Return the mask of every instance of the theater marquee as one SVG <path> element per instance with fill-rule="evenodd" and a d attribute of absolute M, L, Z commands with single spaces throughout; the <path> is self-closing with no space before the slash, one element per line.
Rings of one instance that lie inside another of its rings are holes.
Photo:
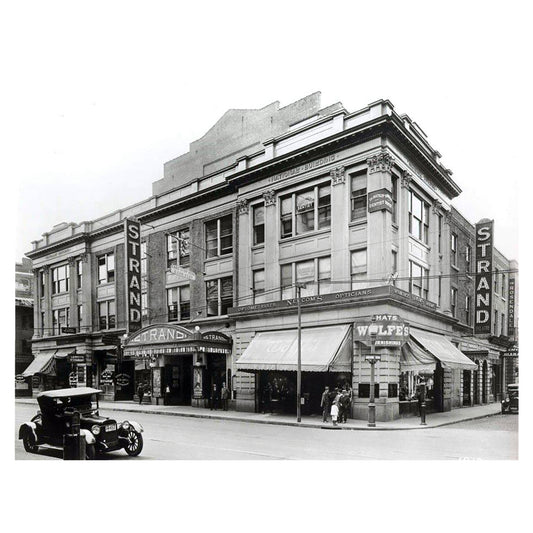
<path fill-rule="evenodd" d="M 492 281 L 493 259 L 493 243 L 494 225 L 492 220 L 484 220 L 476 224 L 476 269 L 475 292 L 475 319 L 474 334 L 491 334 L 492 301 Z"/>

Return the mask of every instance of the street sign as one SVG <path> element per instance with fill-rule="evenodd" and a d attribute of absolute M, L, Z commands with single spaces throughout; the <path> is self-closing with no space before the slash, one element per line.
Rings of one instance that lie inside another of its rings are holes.
<path fill-rule="evenodd" d="M 196 274 L 192 272 L 191 271 L 181 267 L 173 264 L 170 269 L 172 273 L 183 279 L 193 280 L 192 281 L 196 280 Z"/>

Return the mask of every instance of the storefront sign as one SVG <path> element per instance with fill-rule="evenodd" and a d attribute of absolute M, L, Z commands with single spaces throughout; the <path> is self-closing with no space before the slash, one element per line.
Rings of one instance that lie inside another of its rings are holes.
<path fill-rule="evenodd" d="M 161 368 L 156 367 L 152 369 L 152 396 L 157 398 L 162 396 L 161 389 L 162 391 L 161 382 Z"/>
<path fill-rule="evenodd" d="M 125 345 L 127 346 L 145 344 L 167 343 L 173 341 L 181 340 L 191 336 L 191 332 L 178 326 L 167 325 L 169 326 L 154 326 L 148 327 L 126 340 Z"/>
<path fill-rule="evenodd" d="M 69 355 L 69 361 L 72 363 L 85 363 L 85 354 L 79 354 L 75 353 Z"/>
<path fill-rule="evenodd" d="M 25 383 L 25 377 L 21 375 L 16 375 L 15 378 L 15 382 L 21 384 L 21 383 Z"/>
<path fill-rule="evenodd" d="M 196 280 L 196 274 L 191 271 L 174 264 L 172 264 L 170 268 L 171 272 L 180 278 L 180 279 L 191 280 L 193 281 Z"/>
<path fill-rule="evenodd" d="M 392 193 L 387 189 L 384 188 L 379 190 L 370 192 L 368 194 L 368 212 L 373 212 L 377 211 L 386 210 L 392 213 L 393 209 L 393 202 Z"/>
<path fill-rule="evenodd" d="M 511 277 L 509 280 L 508 295 L 508 336 L 512 338 L 515 334 L 515 278 Z"/>
<path fill-rule="evenodd" d="M 492 281 L 493 259 L 493 221 L 486 220 L 476 224 L 476 274 L 475 297 L 475 319 L 474 334 L 491 334 L 492 302 Z"/>
<path fill-rule="evenodd" d="M 294 176 L 315 168 L 320 167 L 335 161 L 337 155 L 333 154 L 317 160 L 299 166 L 292 169 L 279 174 L 274 175 L 269 178 L 269 183 L 274 183 L 282 180 L 286 178 Z"/>
<path fill-rule="evenodd" d="M 100 385 L 112 385 L 113 383 L 113 372 L 110 370 L 105 370 L 101 373 L 100 378 Z"/>
<path fill-rule="evenodd" d="M 206 332 L 202 334 L 202 338 L 203 340 L 221 342 L 231 342 L 231 338 L 228 336 L 219 332 Z"/>
<path fill-rule="evenodd" d="M 354 332 L 354 341 L 358 341 L 369 345 L 373 340 L 375 347 L 399 347 L 409 340 L 409 325 L 403 322 L 398 315 L 374 315 L 371 322 L 367 322 L 355 323 Z"/>
<path fill-rule="evenodd" d="M 140 221 L 133 219 L 126 219 L 124 222 L 125 236 L 125 257 L 126 279 L 127 326 L 128 332 L 138 331 L 142 327 L 141 316 L 141 253 L 140 230 Z"/>
<path fill-rule="evenodd" d="M 115 380 L 116 384 L 122 387 L 125 387 L 129 385 L 131 377 L 127 374 L 120 374 L 118 375 L 117 375 Z"/>
<path fill-rule="evenodd" d="M 514 346 L 510 348 L 507 351 L 502 354 L 505 357 L 518 357 L 518 346 Z"/>
<path fill-rule="evenodd" d="M 61 332 L 65 334 L 75 334 L 76 332 L 76 328 L 74 327 L 63 327 L 62 325 L 61 330 Z"/>
<path fill-rule="evenodd" d="M 71 387 L 76 387 L 78 382 L 78 377 L 77 372 L 71 372 L 69 375 L 69 383 Z"/>

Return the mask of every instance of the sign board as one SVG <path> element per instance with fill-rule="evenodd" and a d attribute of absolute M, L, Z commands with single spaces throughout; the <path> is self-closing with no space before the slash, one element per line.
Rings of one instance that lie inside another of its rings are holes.
<path fill-rule="evenodd" d="M 105 369 L 101 374 L 100 377 L 100 385 L 112 385 L 113 383 L 113 372 L 110 370 Z"/>
<path fill-rule="evenodd" d="M 71 372 L 69 375 L 69 383 L 71 387 L 73 387 L 77 386 L 78 380 L 78 376 L 77 372 Z"/>
<path fill-rule="evenodd" d="M 61 332 L 65 334 L 75 334 L 76 332 L 76 327 L 64 327 L 62 326 L 61 328 Z"/>
<path fill-rule="evenodd" d="M 15 376 L 15 382 L 18 383 L 25 383 L 26 378 L 22 375 L 20 374 Z"/>
<path fill-rule="evenodd" d="M 386 210 L 392 213 L 393 209 L 393 200 L 391 191 L 385 188 L 379 190 L 373 191 L 368 193 L 368 212 L 373 212 L 377 211 Z"/>
<path fill-rule="evenodd" d="M 367 345 L 374 341 L 375 347 L 399 347 L 409 340 L 409 333 L 410 335 L 409 325 L 402 321 L 398 315 L 381 314 L 383 315 L 374 315 L 371 322 L 355 323 L 354 330 L 354 341 L 362 342 Z"/>
<path fill-rule="evenodd" d="M 170 343 L 176 341 L 185 339 L 192 336 L 192 332 L 179 326 L 178 327 L 170 324 L 162 326 L 151 326 L 144 328 L 141 332 L 136 333 L 126 340 L 125 346 L 138 346 L 144 344 L 153 344 Z"/>
<path fill-rule="evenodd" d="M 161 389 L 161 367 L 157 367 L 152 369 L 152 396 L 155 397 L 160 397 L 162 396 Z"/>
<path fill-rule="evenodd" d="M 475 296 L 475 317 L 474 334 L 491 334 L 492 299 L 493 242 L 494 226 L 492 220 L 486 220 L 476 224 L 476 263 Z"/>
<path fill-rule="evenodd" d="M 196 280 L 196 274 L 189 270 L 174 264 L 172 264 L 170 268 L 171 272 L 176 275 L 182 279 L 192 280 L 192 281 Z"/>
<path fill-rule="evenodd" d="M 510 348 L 505 352 L 502 355 L 505 357 L 518 357 L 518 346 L 513 346 L 515 347 Z"/>
<path fill-rule="evenodd" d="M 117 375 L 115 380 L 117 385 L 124 387 L 128 386 L 130 382 L 131 377 L 127 374 L 120 374 L 118 375 Z"/>
<path fill-rule="evenodd" d="M 509 280 L 508 293 L 508 336 L 512 338 L 515 334 L 515 278 L 511 277 Z"/>
<path fill-rule="evenodd" d="M 141 298 L 141 253 L 140 230 L 140 223 L 138 220 L 129 218 L 124 220 L 125 240 L 125 259 L 126 281 L 127 331 L 130 332 L 138 331 L 142 327 Z"/>
<path fill-rule="evenodd" d="M 381 355 L 379 354 L 372 354 L 374 355 L 369 355 L 365 356 L 365 360 L 368 362 L 377 362 L 381 361 Z"/>
<path fill-rule="evenodd" d="M 86 354 L 79 354 L 75 353 L 69 355 L 69 361 L 72 363 L 80 363 L 82 364 L 86 362 L 85 355 Z"/>

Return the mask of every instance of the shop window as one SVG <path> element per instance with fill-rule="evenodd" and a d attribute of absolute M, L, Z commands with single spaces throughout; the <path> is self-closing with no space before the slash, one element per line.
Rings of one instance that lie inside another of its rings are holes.
<path fill-rule="evenodd" d="M 76 262 L 77 282 L 77 286 L 76 284 L 77 289 L 82 289 L 82 278 L 83 264 L 82 260 L 77 260 Z"/>
<path fill-rule="evenodd" d="M 409 197 L 409 232 L 412 236 L 426 244 L 428 244 L 429 229 L 429 204 L 423 200 L 414 192 L 410 190 Z"/>
<path fill-rule="evenodd" d="M 351 252 L 351 286 L 352 290 L 361 289 L 365 288 L 367 284 L 366 282 L 367 278 L 367 250 L 365 247 L 364 249 L 356 250 Z"/>
<path fill-rule="evenodd" d="M 412 261 L 409 261 L 410 271 L 409 288 L 409 292 L 425 299 L 428 299 L 429 293 L 429 270 L 416 263 Z"/>
<path fill-rule="evenodd" d="M 351 221 L 361 221 L 366 220 L 367 216 L 367 176 L 365 175 L 351 176 Z"/>
<path fill-rule="evenodd" d="M 398 384 L 394 383 L 389 383 L 388 386 L 388 397 L 390 398 L 394 398 L 398 397 Z"/>
<path fill-rule="evenodd" d="M 259 204 L 261 205 L 253 206 L 253 245 L 263 244 L 265 239 L 265 208 L 264 204 Z"/>
<path fill-rule="evenodd" d="M 63 265 L 59 267 L 52 268 L 52 294 L 56 294 L 69 291 L 69 265 Z"/>
<path fill-rule="evenodd" d="M 358 386 L 358 397 L 361 398 L 369 398 L 370 396 L 370 384 L 368 383 L 359 383 Z M 374 385 L 374 392 L 375 398 L 379 398 L 379 384 L 377 383 L 375 384 Z"/>
<path fill-rule="evenodd" d="M 99 316 L 99 330 L 116 329 L 116 319 L 115 300 L 107 300 L 109 301 L 98 302 Z"/>
<path fill-rule="evenodd" d="M 114 253 L 109 253 L 98 257 L 98 283 L 101 284 L 110 283 L 114 282 L 115 278 L 115 268 Z"/>
<path fill-rule="evenodd" d="M 205 223 L 206 257 L 209 258 L 231 254 L 233 251 L 233 221 L 231 214 Z"/>
<path fill-rule="evenodd" d="M 215 316 L 226 315 L 229 308 L 233 306 L 233 277 L 226 277 L 208 281 L 206 282 L 207 304 L 207 316 Z"/>
<path fill-rule="evenodd" d="M 167 268 L 169 268 L 173 265 L 178 265 L 184 267 L 188 267 L 190 264 L 190 230 L 186 228 L 171 234 L 167 234 Z"/>
<path fill-rule="evenodd" d="M 451 263 L 453 266 L 457 266 L 457 256 L 458 238 L 456 234 L 452 232 L 451 237 Z"/>
<path fill-rule="evenodd" d="M 456 317 L 457 307 L 457 289 L 453 287 L 451 289 L 451 300 L 450 305 L 452 316 L 452 317 Z"/>
<path fill-rule="evenodd" d="M 58 335 L 62 333 L 62 329 L 61 328 L 70 326 L 70 312 L 69 308 L 64 308 L 60 309 L 54 309 L 52 312 L 52 319 L 53 335 Z"/>
<path fill-rule="evenodd" d="M 264 303 L 265 299 L 265 269 L 259 270 L 253 270 L 253 292 L 254 304 Z"/>
<path fill-rule="evenodd" d="M 190 287 L 186 286 L 167 289 L 167 311 L 168 321 L 186 320 L 190 320 Z"/>

